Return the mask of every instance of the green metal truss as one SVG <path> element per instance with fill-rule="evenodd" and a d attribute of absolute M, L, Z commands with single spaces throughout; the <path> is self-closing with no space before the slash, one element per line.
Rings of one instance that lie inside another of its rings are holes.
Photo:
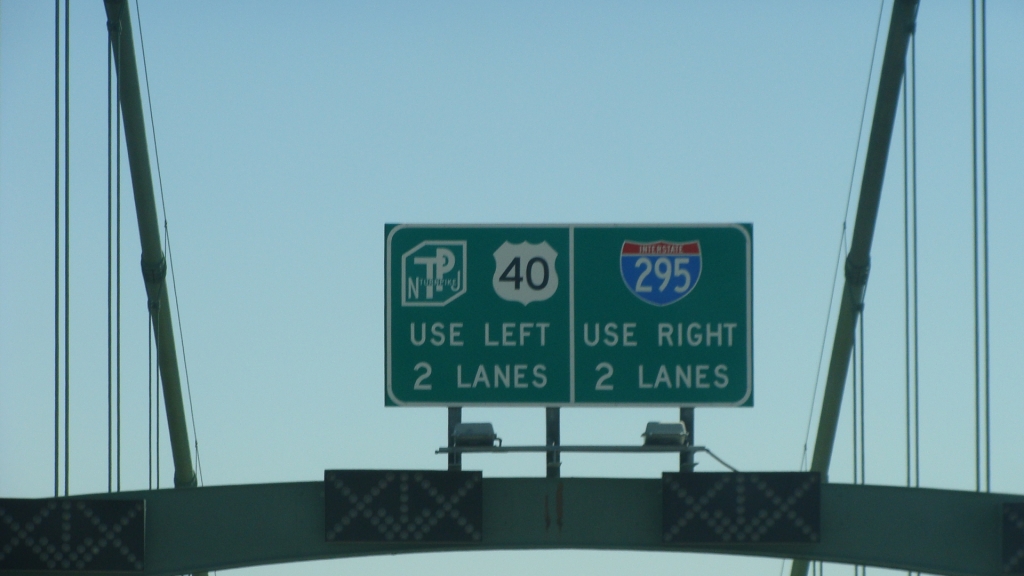
<path fill-rule="evenodd" d="M 137 498 L 146 499 L 146 551 L 144 576 L 157 576 L 320 559 L 448 551 L 556 549 L 582 549 L 691 552 L 818 560 L 953 575 L 1002 575 L 1002 504 L 1024 502 L 1024 496 L 900 487 L 829 484 L 821 485 L 821 538 L 817 544 L 745 544 L 690 546 L 665 545 L 662 541 L 662 483 L 661 479 L 504 478 L 483 480 L 483 541 L 468 545 L 397 543 L 363 544 L 328 542 L 325 538 L 324 484 L 320 482 L 249 485 L 117 493 L 75 497 L 88 499 Z M 554 501 L 561 491 L 561 516 L 545 503 Z"/>

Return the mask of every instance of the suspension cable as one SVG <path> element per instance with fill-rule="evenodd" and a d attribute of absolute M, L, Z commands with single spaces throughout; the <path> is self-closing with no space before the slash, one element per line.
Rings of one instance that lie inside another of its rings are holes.
<path fill-rule="evenodd" d="M 860 431 L 860 484 L 866 484 L 866 425 L 865 418 L 866 406 L 865 383 L 865 355 L 866 349 L 864 339 L 864 326 L 865 322 L 864 309 L 863 304 L 859 313 L 860 363 Z"/>
<path fill-rule="evenodd" d="M 909 225 L 910 213 L 910 168 L 907 164 L 907 152 L 910 145 L 907 127 L 907 112 L 910 96 L 908 89 L 907 74 L 903 74 L 903 81 L 903 364 L 905 400 L 903 405 L 906 410 L 906 417 L 904 421 L 906 425 L 906 487 L 910 488 L 910 337 L 910 229 Z"/>
<path fill-rule="evenodd" d="M 971 6 L 972 42 L 972 175 L 974 275 L 975 451 L 976 491 L 991 491 L 990 406 L 990 386 L 988 236 L 987 119 L 986 5 L 984 0 L 980 2 L 980 29 L 977 1 L 972 0 Z M 980 78 L 977 70 L 979 63 L 979 44 L 981 69 Z M 980 112 L 978 102 L 979 91 L 981 95 Z M 979 159 L 981 164 L 979 175 Z"/>
<path fill-rule="evenodd" d="M 2 47 L 2 21 L 0 21 L 0 47 Z M 2 20 L 2 0 L 0 0 L 0 20 Z M 0 81 L 2 81 L 2 73 L 0 73 Z M 2 63 L 2 56 L 0 56 L 0 63 Z M 0 94 L 2 94 L 2 88 L 0 88 Z M 0 267 L 0 272 L 2 272 L 2 267 Z M 2 105 L 0 105 L 0 109 L 2 109 Z M 0 154 L 0 157 L 2 157 L 2 154 Z M 0 274 L 0 277 L 2 277 L 2 274 Z"/>
<path fill-rule="evenodd" d="M 165 221 L 165 234 L 168 258 L 174 295 L 175 313 L 177 318 L 179 339 L 180 343 L 188 397 L 190 417 L 192 424 L 194 445 L 195 449 L 195 465 L 198 475 L 199 485 L 203 486 L 203 481 L 197 429 L 196 428 L 190 385 L 190 381 L 187 360 L 186 350 L 184 342 L 184 332 L 180 315 L 180 307 L 177 295 L 176 282 L 174 271 L 173 258 L 168 228 Z"/>
<path fill-rule="evenodd" d="M 55 312 L 54 316 L 55 354 L 55 366 L 54 495 L 59 496 L 60 476 L 60 407 L 61 313 L 60 305 L 61 297 L 60 266 L 61 259 L 60 224 L 61 207 L 60 192 L 61 156 L 61 112 L 61 59 L 60 0 L 55 1 L 55 198 Z M 69 233 L 70 229 L 69 194 L 70 183 L 69 172 L 69 139 L 70 135 L 69 90 L 69 32 L 70 28 L 69 9 L 69 0 L 65 0 L 64 17 L 64 152 L 64 248 L 63 252 L 64 270 L 63 298 L 64 304 L 64 344 L 63 348 L 64 368 L 64 436 L 63 440 L 64 452 L 64 496 L 69 495 L 70 439 L 70 373 L 69 302 L 70 298 Z"/>
<path fill-rule="evenodd" d="M 112 174 L 113 153 L 112 146 L 112 105 L 112 49 L 108 37 L 107 64 L 107 177 L 107 307 L 107 451 L 108 468 L 107 472 L 108 488 L 108 493 L 113 491 L 113 345 L 113 329 L 112 306 L 113 295 L 112 284 L 113 269 L 112 254 L 112 217 L 113 206 L 112 197 L 113 193 Z"/>
<path fill-rule="evenodd" d="M 155 473 L 156 479 L 155 488 L 160 489 L 160 397 L 161 399 L 160 388 L 161 373 L 160 366 L 161 354 L 159 337 L 160 333 L 160 316 L 159 312 L 160 298 L 159 293 L 155 301 L 151 306 L 150 312 L 154 320 L 152 324 L 154 345 L 155 349 L 155 362 L 156 366 L 155 375 Z"/>
<path fill-rule="evenodd" d="M 867 104 L 870 91 L 871 77 L 873 70 L 873 66 L 876 56 L 881 23 L 884 5 L 884 0 L 880 0 L 879 11 L 877 19 L 871 59 L 869 65 L 869 72 L 865 87 L 858 133 L 854 159 L 852 167 L 843 221 L 844 225 L 844 233 L 849 214 L 850 204 L 852 197 L 852 191 L 859 153 L 860 144 L 864 130 L 863 128 Z"/>
<path fill-rule="evenodd" d="M 855 368 L 853 381 L 854 397 L 858 396 L 857 390 L 859 386 L 859 409 L 855 404 L 853 412 L 855 435 L 857 434 L 857 427 L 856 423 L 859 418 L 859 442 L 855 437 L 854 444 L 855 459 L 854 478 L 854 484 L 864 485 L 866 483 L 865 414 L 866 401 L 864 384 L 865 376 L 864 309 L 862 304 L 858 313 L 857 335 L 855 335 L 854 355 L 853 362 Z M 866 576 L 866 565 L 857 565 L 854 573 Z M 859 459 L 859 478 L 856 463 Z M 859 358 L 859 370 L 856 368 Z M 859 458 L 857 453 L 859 446 Z"/>
<path fill-rule="evenodd" d="M 858 421 L 859 407 L 858 398 L 859 392 L 857 384 L 858 380 L 858 366 L 857 357 L 859 344 L 855 336 L 852 343 L 852 359 L 851 363 L 852 379 L 852 385 L 851 389 L 852 397 L 852 463 L 852 482 L 855 486 L 859 480 L 858 471 L 859 467 L 858 458 L 859 454 L 858 447 Z M 860 565 L 855 565 L 855 572 L 856 574 Z"/>
<path fill-rule="evenodd" d="M 65 0 L 64 71 L 64 261 L 64 370 L 65 376 L 64 405 L 64 446 L 65 458 L 64 495 L 69 496 L 70 444 L 70 238 L 70 95 L 70 19 L 69 14 L 70 0 Z"/>
<path fill-rule="evenodd" d="M 863 359 L 863 341 L 862 336 L 859 342 L 855 331 L 852 346 L 852 359 L 851 363 L 852 379 L 851 393 L 852 397 L 852 454 L 853 458 L 852 481 L 854 485 L 863 483 L 860 472 L 863 468 L 862 446 L 863 438 L 863 390 L 858 384 L 862 381 L 863 367 L 862 361 L 858 363 L 858 358 Z M 854 564 L 854 575 L 859 576 L 864 573 L 864 565 Z M 858 312 L 857 317 L 858 329 L 861 325 L 861 313 Z"/>
<path fill-rule="evenodd" d="M 151 317 L 147 319 L 146 328 L 148 336 L 148 345 L 147 349 L 148 355 L 148 384 L 147 388 L 148 394 L 148 476 L 149 480 L 148 487 L 151 491 L 153 488 L 153 341 Z"/>
<path fill-rule="evenodd" d="M 911 61 L 912 65 L 911 74 L 911 164 L 912 186 L 911 190 L 913 210 L 912 217 L 913 307 L 913 375 L 914 397 L 914 438 L 915 454 L 914 459 L 915 475 L 915 487 L 920 487 L 920 439 L 919 414 L 920 410 L 919 393 L 919 360 L 918 269 L 917 174 L 916 121 L 916 30 L 911 36 Z"/>
<path fill-rule="evenodd" d="M 988 246 L 988 181 L 987 158 L 987 74 L 986 41 L 986 0 L 981 0 L 981 63 L 982 67 L 981 80 L 982 103 L 981 108 L 982 132 L 982 181 L 983 203 L 983 240 L 984 326 L 984 361 L 985 379 L 984 386 L 985 408 L 985 457 L 986 469 L 985 474 L 986 492 L 991 492 L 990 411 L 990 379 L 989 314 L 989 269 Z"/>
<path fill-rule="evenodd" d="M 972 91 L 972 200 L 973 264 L 974 359 L 975 433 L 975 491 L 981 491 L 980 396 L 981 376 L 980 372 L 979 335 L 980 320 L 979 315 L 979 285 L 978 228 L 978 141 L 977 118 L 977 49 L 976 0 L 971 0 L 971 8 L 972 44 L 971 48 L 972 65 L 971 69 Z"/>
<path fill-rule="evenodd" d="M 916 140 L 916 30 L 911 36 L 908 73 L 904 78 L 904 109 L 903 113 L 904 151 L 904 246 L 905 302 L 905 368 L 906 486 L 920 486 L 919 431 L 918 344 L 917 249 Z"/>
<path fill-rule="evenodd" d="M 864 129 L 864 122 L 874 63 L 876 57 L 879 34 L 884 5 L 884 0 L 880 0 L 878 16 L 876 22 L 876 28 L 872 45 L 872 51 L 859 124 L 854 156 L 852 165 L 847 197 L 844 206 L 844 214 L 840 237 L 839 255 L 845 254 L 846 246 L 846 231 L 853 185 L 859 154 L 860 145 Z M 817 391 L 820 385 L 821 367 L 824 355 L 824 351 L 835 293 L 840 261 L 840 257 L 837 257 L 822 341 L 817 368 L 815 374 L 815 380 L 809 412 L 800 467 L 801 471 L 809 463 L 807 457 L 810 431 L 814 413 Z"/>
<path fill-rule="evenodd" d="M 122 214 L 121 203 L 122 199 L 121 178 L 121 73 L 121 24 L 119 16 L 117 23 L 117 44 L 118 48 L 116 93 L 116 205 L 116 238 L 115 245 L 116 257 L 115 262 L 116 274 L 116 356 L 117 438 L 117 490 L 121 491 L 121 359 L 121 272 L 122 268 L 121 259 L 121 232 Z"/>
<path fill-rule="evenodd" d="M 903 325 L 906 426 L 906 487 L 921 488 L 921 400 L 919 371 L 918 334 L 918 51 L 916 47 L 916 29 L 910 33 L 909 53 L 906 73 L 903 77 L 903 301 L 904 321 Z M 907 576 L 914 574 L 907 570 Z"/>
<path fill-rule="evenodd" d="M 853 478 L 853 484 L 864 484 L 866 480 L 865 419 L 865 397 L 864 380 L 865 368 L 864 321 L 863 307 L 858 311 L 857 318 L 858 325 L 852 348 L 853 358 L 851 364 L 853 385 L 852 390 Z"/>
<path fill-rule="evenodd" d="M 805 466 L 808 462 L 807 458 L 809 438 L 816 399 L 816 395 L 820 384 L 820 377 L 828 331 L 828 319 L 830 318 L 836 291 L 836 287 L 841 260 L 845 243 L 845 226 L 840 240 L 835 263 L 829 303 L 826 315 L 826 320 L 821 342 L 818 361 L 815 373 L 815 385 L 812 392 L 812 397 L 805 434 L 802 456 L 800 466 L 800 470 L 804 470 Z"/>
<path fill-rule="evenodd" d="M 200 487 L 203 483 L 198 437 L 195 421 L 183 328 L 180 315 L 180 304 L 178 299 L 171 244 L 162 178 L 162 174 L 155 122 L 151 97 L 143 29 L 141 19 L 141 12 L 138 0 L 136 0 L 136 18 L 138 23 L 140 44 L 143 60 L 143 68 L 146 87 L 147 101 L 153 138 L 154 154 L 156 163 L 164 228 L 165 247 L 171 274 L 173 296 L 183 363 L 195 451 L 195 465 Z"/>
<path fill-rule="evenodd" d="M 60 254 L 60 120 L 60 0 L 55 0 L 55 52 L 54 67 L 55 77 L 54 86 L 55 90 L 54 101 L 55 118 L 54 149 L 54 315 L 54 497 L 59 496 L 60 467 Z"/>

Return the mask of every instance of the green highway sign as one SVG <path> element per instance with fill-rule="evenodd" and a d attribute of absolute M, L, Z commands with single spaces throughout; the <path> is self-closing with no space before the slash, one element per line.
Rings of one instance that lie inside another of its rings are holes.
<path fill-rule="evenodd" d="M 427 406 L 515 405 L 559 406 L 657 405 L 662 406 L 753 406 L 752 281 L 752 226 L 748 224 L 700 225 L 398 225 L 386 225 L 386 405 Z"/>

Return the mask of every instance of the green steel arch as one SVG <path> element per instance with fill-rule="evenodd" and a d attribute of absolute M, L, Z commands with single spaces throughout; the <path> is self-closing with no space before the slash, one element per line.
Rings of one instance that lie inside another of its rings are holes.
<path fill-rule="evenodd" d="M 901 487 L 830 484 L 821 485 L 821 538 L 816 544 L 744 544 L 693 546 L 665 545 L 662 541 L 662 483 L 661 479 L 539 478 L 497 478 L 483 480 L 483 535 L 480 543 L 463 545 L 438 545 L 405 543 L 365 544 L 326 542 L 323 482 L 247 485 L 131 492 L 76 497 L 93 500 L 134 498 L 146 500 L 145 576 L 158 576 L 308 560 L 422 552 L 551 549 L 589 549 L 645 551 L 678 551 L 821 560 L 953 575 L 1002 575 L 1002 504 L 1024 502 L 1024 496 Z M 561 515 L 554 523 L 544 504 L 561 491 Z"/>

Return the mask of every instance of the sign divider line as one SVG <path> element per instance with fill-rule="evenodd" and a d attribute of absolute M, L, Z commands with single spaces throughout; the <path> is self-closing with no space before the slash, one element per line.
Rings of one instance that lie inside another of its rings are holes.
<path fill-rule="evenodd" d="M 570 360 L 569 367 L 570 393 L 569 404 L 575 404 L 575 339 L 575 273 L 574 269 L 575 261 L 574 234 L 575 226 L 569 226 L 568 235 L 569 233 L 569 301 L 569 344 L 570 348 L 569 359 Z"/>

